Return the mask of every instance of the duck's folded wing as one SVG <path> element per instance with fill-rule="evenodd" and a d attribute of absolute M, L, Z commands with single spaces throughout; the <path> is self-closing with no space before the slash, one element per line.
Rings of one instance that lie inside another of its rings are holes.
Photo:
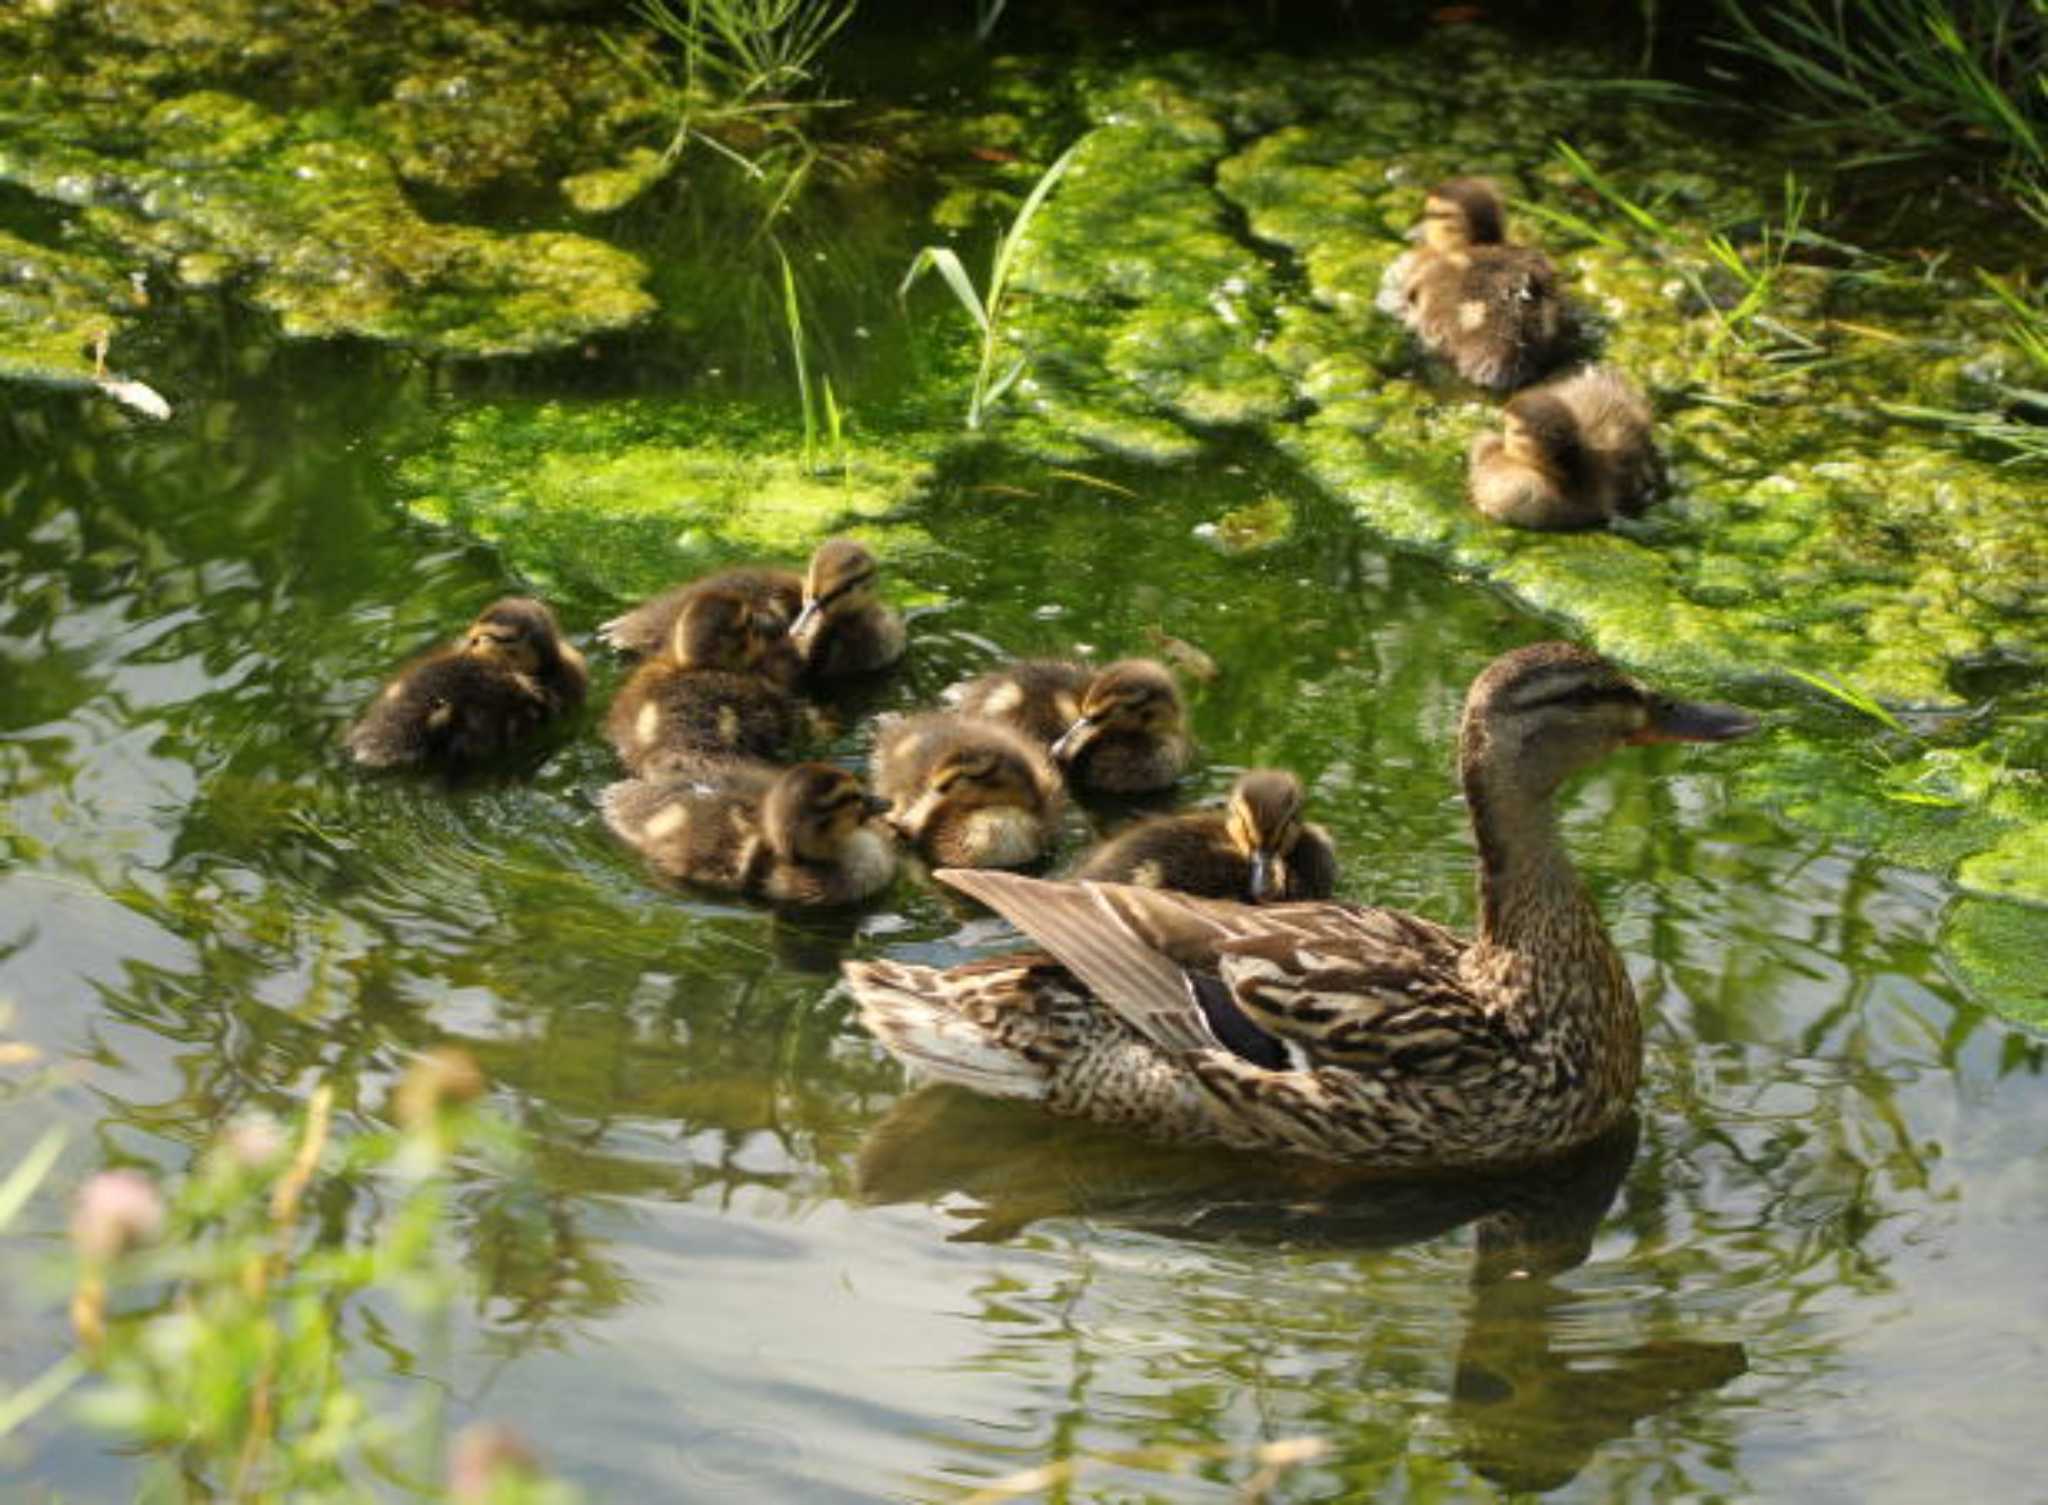
<path fill-rule="evenodd" d="M 1473 996 L 1459 965 L 1468 943 L 1460 936 L 1421 918 L 1389 911 L 1361 910 L 1303 940 L 1272 931 L 1221 945 L 1218 968 L 1235 1002 L 1258 1028 L 1302 1048 L 1315 1063 L 1368 1071 L 1392 1070 L 1406 1076 L 1457 1075 L 1513 1046 L 1514 1019 L 1485 1009 Z"/>

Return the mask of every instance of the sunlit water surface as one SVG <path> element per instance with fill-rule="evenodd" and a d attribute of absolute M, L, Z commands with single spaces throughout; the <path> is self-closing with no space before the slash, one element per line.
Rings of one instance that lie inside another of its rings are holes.
<path fill-rule="evenodd" d="M 406 521 L 392 499 L 393 438 L 463 400 L 363 354 L 269 352 L 220 367 L 172 425 L 151 429 L 68 398 L 18 401 L 0 431 L 0 988 L 17 1035 L 72 1069 L 65 1086 L 9 1108 L 9 1144 L 66 1123 L 65 1184 L 115 1156 L 176 1168 L 241 1108 L 290 1112 L 323 1079 L 356 1122 L 378 1117 L 392 1075 L 424 1044 L 467 1043 L 540 1149 L 546 1196 L 477 1187 L 455 1231 L 484 1288 L 451 1361 L 455 1415 L 509 1418 L 601 1499 L 946 1500 L 1018 1471 L 1079 1459 L 1072 1498 L 1234 1499 L 1258 1442 L 1312 1436 L 1330 1451 L 1275 1483 L 1274 1499 L 1419 1498 L 1519 1489 L 1594 1498 L 2037 1498 L 2048 1121 L 2040 1044 L 1962 1000 L 1931 950 L 1944 884 L 1786 828 L 1725 795 L 1732 750 L 1630 752 L 1574 790 L 1567 834 L 1631 964 L 1651 1027 L 1640 1131 L 1551 1176 L 1498 1187 L 1383 1188 L 1224 1156 L 1177 1154 L 944 1092 L 918 1092 L 849 1018 L 836 963 L 847 954 L 952 958 L 1000 944 L 1000 927 L 911 877 L 862 914 L 801 920 L 657 886 L 602 830 L 593 797 L 615 774 L 590 715 L 531 769 L 463 784 L 358 776 L 338 756 L 337 734 L 390 667 L 520 582 L 496 556 Z M 1346 893 L 1470 923 L 1470 846 L 1448 756 L 1463 686 L 1491 656 L 1545 629 L 1430 563 L 1384 554 L 1260 457 L 1225 453 L 1189 474 L 1101 470 L 1135 497 L 1028 465 L 959 475 L 913 504 L 941 548 L 891 577 L 916 610 L 910 660 L 887 684 L 844 704 L 836 755 L 859 762 L 869 711 L 914 706 L 1005 652 L 1143 651 L 1155 626 L 1213 654 L 1224 673 L 1193 696 L 1205 759 L 1185 798 L 1215 798 L 1244 765 L 1293 766 L 1342 848 Z M 122 1498 L 137 1464 L 50 1416 L 0 1458 L 0 1477 L 70 1501 Z M 61 1352 L 60 1295 L 26 1278 L 0 1296 L 0 1372 L 19 1382 Z M 1294 500 L 1295 530 L 1274 548 L 1228 556 L 1202 525 L 1272 493 Z M 380 1382 L 415 1368 L 348 1313 L 361 1373 Z M 62 1225 L 56 1198 L 37 1203 L 13 1251 L 37 1256 Z M 560 601 L 579 641 L 619 602 Z M 598 709 L 619 668 L 599 656 Z"/>

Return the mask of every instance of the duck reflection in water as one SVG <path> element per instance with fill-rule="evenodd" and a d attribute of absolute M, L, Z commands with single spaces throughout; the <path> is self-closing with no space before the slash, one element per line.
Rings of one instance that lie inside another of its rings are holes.
<path fill-rule="evenodd" d="M 870 1132 L 858 1156 L 856 1190 L 870 1204 L 926 1201 L 965 1221 L 953 1242 L 1009 1240 L 1043 1218 L 1073 1218 L 1176 1240 L 1304 1251 L 1383 1251 L 1438 1238 L 1470 1223 L 1475 1235 L 1470 1298 L 1448 1400 L 1448 1417 L 1457 1453 L 1478 1472 L 1513 1492 L 1554 1490 L 1578 1476 L 1604 1444 L 1629 1436 L 1638 1424 L 1743 1375 L 1748 1363 L 1741 1343 L 1641 1336 L 1642 1324 L 1607 1298 L 1557 1283 L 1585 1262 L 1636 1154 L 1640 1131 L 1635 1115 L 1569 1157 L 1511 1173 L 1400 1179 L 1306 1161 L 1140 1144 L 1115 1131 L 1064 1123 L 1050 1134 L 1038 1112 L 934 1083 L 902 1099 Z"/>

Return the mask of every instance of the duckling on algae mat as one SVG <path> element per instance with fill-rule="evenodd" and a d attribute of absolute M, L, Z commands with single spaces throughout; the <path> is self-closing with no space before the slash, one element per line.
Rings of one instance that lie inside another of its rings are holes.
<path fill-rule="evenodd" d="M 1250 906 L 1125 885 L 1035 880 L 999 872 L 942 870 L 938 877 L 994 907 L 1046 950 L 940 969 L 876 960 L 844 964 L 864 1024 L 906 1063 L 985 1093 L 1040 1101 L 1055 1113 L 1141 1129 L 1156 1136 L 1373 1163 L 1404 1172 L 1498 1167 L 1555 1156 L 1599 1136 L 1629 1111 L 1641 1071 L 1642 1032 L 1631 982 L 1555 830 L 1553 796 L 1565 779 L 1631 742 L 1732 740 L 1756 730 L 1756 718 L 1736 708 L 1663 698 L 1587 650 L 1554 642 L 1513 651 L 1488 666 L 1469 691 L 1460 737 L 1461 773 L 1479 850 L 1480 932 L 1468 938 L 1415 915 L 1330 901 Z"/>

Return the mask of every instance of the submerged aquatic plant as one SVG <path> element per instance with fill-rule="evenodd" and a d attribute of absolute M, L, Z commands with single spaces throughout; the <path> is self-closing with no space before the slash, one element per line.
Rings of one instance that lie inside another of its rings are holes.
<path fill-rule="evenodd" d="M 1012 387 L 1025 369 L 1026 358 L 1020 354 L 998 375 L 996 371 L 997 352 L 1003 341 L 1003 319 L 1019 248 L 1032 222 L 1061 178 L 1068 172 L 1079 148 L 1078 143 L 1061 154 L 1040 177 L 1021 204 L 1009 227 L 997 236 L 985 295 L 979 294 L 958 255 L 948 247 L 925 246 L 918 251 L 898 291 L 903 297 L 926 270 L 936 270 L 982 335 L 982 345 L 966 419 L 968 429 L 979 429 L 988 409 Z"/>

